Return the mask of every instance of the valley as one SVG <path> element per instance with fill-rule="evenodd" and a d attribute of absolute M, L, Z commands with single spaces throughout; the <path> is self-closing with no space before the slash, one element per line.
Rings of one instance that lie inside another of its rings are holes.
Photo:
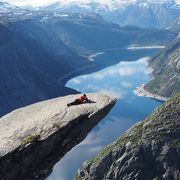
<path fill-rule="evenodd" d="M 95 63 L 87 58 L 95 53 L 107 51 L 119 48 L 123 50 L 134 44 L 141 46 L 163 46 L 175 38 L 177 34 L 167 30 L 149 29 L 145 29 L 134 27 L 120 27 L 119 25 L 107 22 L 102 19 L 100 15 L 94 14 L 83 15 L 79 14 L 70 14 L 66 17 L 55 17 L 51 15 L 55 12 L 45 12 L 41 10 L 33 12 L 29 15 L 27 14 L 29 10 L 25 11 L 23 16 L 20 14 L 8 14 L 12 11 L 19 11 L 18 7 L 4 6 L 14 10 L 6 10 L 6 17 L 13 18 L 9 20 L 3 18 L 0 27 L 0 57 L 0 69 L 1 67 L 0 75 L 2 79 L 0 83 L 0 91 L 1 95 L 0 100 L 1 107 L 0 112 L 0 116 L 1 116 L 15 109 L 37 102 L 64 95 L 69 94 L 76 93 L 78 92 L 64 87 L 65 83 L 74 75 L 76 75 L 95 71 L 116 63 L 112 61 L 111 64 L 107 64 L 99 62 Z M 122 52 L 119 56 L 130 59 L 133 58 L 133 49 L 131 55 L 126 52 Z M 148 49 L 143 52 L 148 52 Z"/>
<path fill-rule="evenodd" d="M 36 6 L 35 1 L 17 1 L 5 0 L 0 3 L 0 114 L 2 133 L 0 139 L 2 145 L 0 149 L 0 175 L 6 179 L 30 179 L 64 180 L 77 179 L 104 179 L 113 180 L 122 178 L 129 179 L 137 178 L 144 180 L 146 176 L 159 180 L 163 177 L 178 180 L 180 172 L 179 141 L 179 120 L 180 62 L 179 56 L 180 50 L 180 0 L 174 0 L 115 0 L 111 1 L 95 0 L 80 1 L 70 0 L 46 3 L 42 6 Z M 67 107 L 67 103 L 79 97 L 80 93 L 87 93 L 88 98 L 94 103 L 87 103 L 74 107 Z M 134 171 L 132 167 L 137 167 Z"/>
<path fill-rule="evenodd" d="M 155 53 L 153 48 L 146 52 L 146 58 L 143 50 L 137 50 L 133 52 L 134 59 L 129 60 L 125 61 L 124 57 L 121 59 L 119 55 L 124 54 L 124 51 L 118 50 L 111 52 L 106 52 L 105 54 L 97 56 L 94 61 L 97 62 L 101 61 L 105 64 L 111 64 L 113 59 L 116 63 L 116 65 L 112 65 L 107 67 L 100 71 L 76 77 L 72 79 L 67 82 L 66 86 L 81 92 L 84 93 L 89 93 L 96 92 L 106 94 L 118 98 L 118 100 L 116 104 L 110 113 L 89 133 L 85 140 L 78 145 L 74 147 L 71 151 L 66 154 L 60 162 L 56 164 L 51 175 L 46 180 L 57 180 L 60 175 L 63 180 L 68 180 L 73 178 L 79 167 L 81 167 L 83 162 L 94 157 L 107 145 L 113 141 L 121 135 L 130 127 L 137 122 L 141 121 L 149 114 L 153 111 L 153 109 L 162 103 L 152 99 L 137 96 L 134 91 L 137 87 L 144 83 L 148 82 L 150 78 L 149 74 L 152 70 L 147 67 L 148 63 L 147 62 L 149 58 L 147 55 L 154 55 L 158 50 L 157 48 Z M 127 53 L 127 54 L 131 54 L 131 50 Z"/>

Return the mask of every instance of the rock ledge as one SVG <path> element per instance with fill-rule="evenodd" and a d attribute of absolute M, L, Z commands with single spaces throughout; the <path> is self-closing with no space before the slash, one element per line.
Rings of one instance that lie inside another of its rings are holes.
<path fill-rule="evenodd" d="M 51 171 L 55 163 L 67 152 L 73 147 L 84 139 L 90 130 L 102 119 L 106 116 L 116 102 L 116 99 L 100 94 L 87 94 L 88 98 L 93 102 L 67 108 L 66 104 L 80 96 L 78 95 L 72 95 L 58 98 L 34 104 L 14 111 L 6 115 L 0 119 L 0 176 L 4 178 L 4 180 L 8 179 L 44 179 Z"/>

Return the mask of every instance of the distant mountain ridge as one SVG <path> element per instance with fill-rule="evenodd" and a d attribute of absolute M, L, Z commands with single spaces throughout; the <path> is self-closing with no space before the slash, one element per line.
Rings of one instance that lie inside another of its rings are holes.
<path fill-rule="evenodd" d="M 70 1 L 70 3 L 62 1 L 48 6 L 44 7 L 46 9 L 64 12 L 85 13 L 97 13 L 101 15 L 105 20 L 122 25 L 130 25 L 148 28 L 150 27 L 161 28 L 165 28 L 171 25 L 174 20 L 178 17 L 180 17 L 180 2 L 172 0 L 163 0 L 159 1 L 151 0 L 125 0 L 121 1 L 117 0 L 111 1 L 100 1 L 102 0 L 93 1 L 91 0 L 87 2 L 79 1 Z"/>
<path fill-rule="evenodd" d="M 175 38 L 176 34 L 166 30 L 146 29 L 130 26 L 125 27 L 121 27 L 115 24 L 108 23 L 95 14 L 84 15 L 80 14 L 64 14 L 65 18 L 54 18 L 50 17 L 46 19 L 46 23 L 58 34 L 56 35 L 61 35 L 61 39 L 66 43 L 66 45 L 72 48 L 77 52 L 77 51 L 82 55 L 86 55 L 89 50 L 91 51 L 89 52 L 105 51 L 109 49 L 118 48 L 126 48 L 131 45 L 135 44 L 143 46 L 148 45 L 154 45 L 158 44 L 161 45 L 166 44 L 166 42 Z M 58 16 L 58 13 L 55 15 Z"/>
<path fill-rule="evenodd" d="M 106 1 L 96 0 L 98 1 L 90 0 L 85 2 L 83 1 L 69 0 L 71 1 L 61 1 L 44 6 L 33 9 L 32 7 L 28 8 L 27 6 L 23 7 L 19 7 L 8 4 L 9 3 L 0 2 L 0 9 L 1 19 L 5 18 L 3 13 L 9 13 L 10 17 L 6 18 L 10 20 L 14 18 L 10 12 L 10 11 L 14 11 L 14 15 L 18 14 L 23 16 L 28 14 L 30 17 L 32 13 L 36 14 L 40 11 L 46 11 L 58 13 L 71 13 L 86 14 L 92 13 L 101 15 L 105 20 L 110 22 L 120 24 L 118 25 L 125 26 L 130 25 L 145 28 L 159 28 L 157 29 L 167 28 L 170 26 L 172 26 L 180 16 L 180 0 L 163 0 L 159 1 L 151 0 L 122 0 Z"/>
<path fill-rule="evenodd" d="M 60 0 L 56 2 L 63 4 L 61 5 L 74 4 L 82 4 L 82 5 L 90 3 L 97 3 L 99 4 L 108 6 L 110 8 L 115 8 L 116 5 L 116 8 L 121 6 L 124 7 L 122 6 L 127 6 L 131 4 L 133 4 L 144 5 L 145 3 L 150 4 L 171 4 L 180 5 L 180 1 L 178 0 L 158 0 L 160 1 L 152 0 L 113 0 L 109 1 L 99 0 L 85 0 L 87 1 L 81 0 L 70 0 L 62 1 L 64 0 Z"/>

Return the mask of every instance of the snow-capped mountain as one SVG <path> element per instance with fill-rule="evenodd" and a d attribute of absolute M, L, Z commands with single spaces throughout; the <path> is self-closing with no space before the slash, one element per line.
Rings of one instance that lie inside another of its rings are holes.
<path fill-rule="evenodd" d="M 158 4 L 171 3 L 173 2 L 177 4 L 180 4 L 180 0 L 158 0 L 160 1 L 154 0 L 69 0 L 63 1 L 65 0 L 59 0 L 58 2 L 64 5 L 73 4 L 83 4 L 94 3 L 98 3 L 104 5 L 106 5 L 110 7 L 117 7 L 117 5 L 120 6 L 128 5 L 133 4 Z"/>
<path fill-rule="evenodd" d="M 121 25 L 133 25 L 147 28 L 152 27 L 161 28 L 165 28 L 169 26 L 176 18 L 180 16 L 180 0 L 159 0 L 161 1 L 153 0 L 106 0 L 108 1 L 100 0 L 96 0 L 80 1 L 74 0 L 62 1 L 62 0 L 57 3 L 52 4 L 46 7 L 46 9 L 59 11 L 66 12 L 83 13 L 87 13 L 91 12 L 100 14 L 103 18 L 111 22 L 120 24 Z"/>
<path fill-rule="evenodd" d="M 116 23 L 123 26 L 128 25 L 137 26 L 145 28 L 166 28 L 170 27 L 175 20 L 180 16 L 180 0 L 159 0 L 161 1 L 153 0 L 69 0 L 63 1 L 65 0 L 59 0 L 58 2 L 49 4 L 45 6 L 38 7 L 36 12 L 32 9 L 27 10 L 26 8 L 22 7 L 18 7 L 5 3 L 0 2 L 0 15 L 2 20 L 5 13 L 9 13 L 9 19 L 12 19 L 14 15 L 18 14 L 22 16 L 20 17 L 27 16 L 31 16 L 39 11 L 44 12 L 44 9 L 48 13 L 47 11 L 57 13 L 68 13 L 75 13 L 88 14 L 92 13 L 101 15 L 105 20 L 114 23 Z"/>
<path fill-rule="evenodd" d="M 0 0 L 0 21 L 1 23 L 9 21 L 13 21 L 18 16 L 22 18 L 25 17 L 23 16 L 29 12 L 29 10 L 25 9 L 27 8 L 15 6 L 5 2 L 1 2 Z"/>
<path fill-rule="evenodd" d="M 124 8 L 129 6 L 134 5 L 141 7 L 149 7 L 153 5 L 165 5 L 168 7 L 179 8 L 180 6 L 180 0 L 159 0 L 161 1 L 153 0 L 87 0 L 83 1 L 77 0 L 69 0 L 65 1 L 61 0 L 56 3 L 53 4 L 57 4 L 62 8 L 66 8 L 70 6 L 77 6 L 89 9 L 93 8 L 89 5 L 93 5 L 95 4 L 99 6 L 103 7 L 107 10 L 112 11 L 120 8 Z M 93 10 L 98 10 L 99 7 L 95 7 L 97 8 Z"/>
<path fill-rule="evenodd" d="M 8 12 L 8 11 L 16 9 L 20 9 L 20 8 L 15 6 L 8 3 L 2 2 L 0 2 L 0 13 L 4 12 Z"/>

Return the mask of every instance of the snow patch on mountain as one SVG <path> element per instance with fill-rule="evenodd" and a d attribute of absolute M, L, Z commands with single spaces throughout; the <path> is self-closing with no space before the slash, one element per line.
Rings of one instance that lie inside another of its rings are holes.
<path fill-rule="evenodd" d="M 115 1 L 109 0 L 84 0 L 86 1 L 78 0 L 67 0 L 65 1 L 61 0 L 59 1 L 61 5 L 66 5 L 71 4 L 72 6 L 72 2 L 74 4 L 83 5 L 81 4 L 97 3 L 99 4 L 108 6 L 110 9 L 113 8 L 121 7 L 125 6 L 138 4 L 138 5 L 146 7 L 151 4 L 172 4 L 170 5 L 175 4 L 180 5 L 180 0 L 159 0 L 161 1 L 153 0 L 113 0 Z"/>

